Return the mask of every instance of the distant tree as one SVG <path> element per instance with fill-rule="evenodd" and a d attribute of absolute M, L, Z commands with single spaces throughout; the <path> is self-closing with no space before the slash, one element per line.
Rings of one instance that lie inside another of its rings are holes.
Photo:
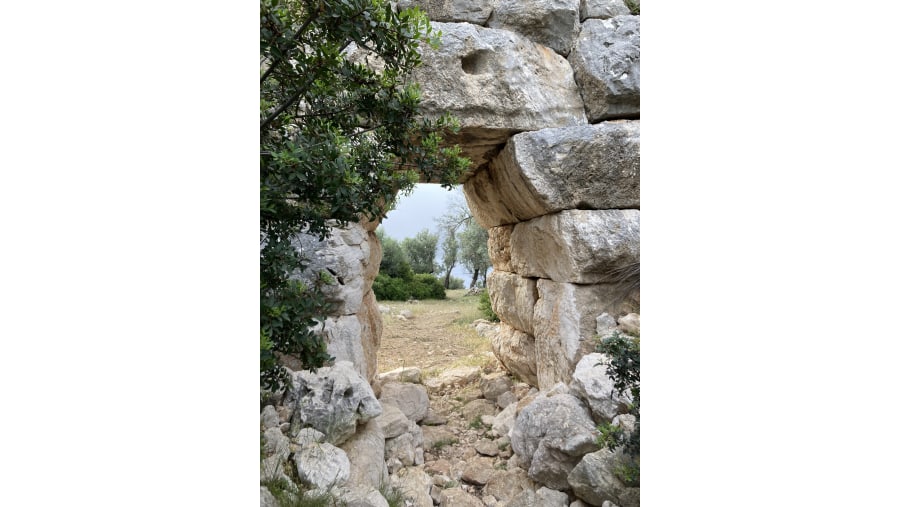
<path fill-rule="evenodd" d="M 468 270 L 473 273 L 470 288 L 476 287 L 478 283 L 480 273 L 486 281 L 487 270 L 491 267 L 491 263 L 487 248 L 488 232 L 483 228 L 474 220 L 469 220 L 466 227 L 459 235 L 461 261 Z"/>
<path fill-rule="evenodd" d="M 437 249 L 438 236 L 432 233 L 427 229 L 422 229 L 415 237 L 403 239 L 401 245 L 406 254 L 413 272 L 425 274 L 433 274 L 435 271 L 435 261 Z"/>
<path fill-rule="evenodd" d="M 384 231 L 380 226 L 376 231 L 376 235 L 382 243 L 382 258 L 379 269 L 379 274 L 385 275 L 392 278 L 412 279 L 413 273 L 411 266 L 406 253 L 400 242 L 393 238 L 385 235 Z"/>
<path fill-rule="evenodd" d="M 451 281 L 451 274 L 454 267 L 456 266 L 459 248 L 459 243 L 456 237 L 456 230 L 449 227 L 444 232 L 444 239 L 441 245 L 443 253 L 442 262 L 442 267 L 444 271 L 444 285 L 445 289 L 450 289 Z"/>

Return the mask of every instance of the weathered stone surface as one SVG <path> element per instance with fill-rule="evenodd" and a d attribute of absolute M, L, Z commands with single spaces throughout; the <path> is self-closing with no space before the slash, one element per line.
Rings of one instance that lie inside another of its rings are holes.
<path fill-rule="evenodd" d="M 260 507 L 279 507 L 278 503 L 274 496 L 269 491 L 265 486 L 260 486 Z"/>
<path fill-rule="evenodd" d="M 521 36 L 505 30 L 483 28 L 469 23 L 436 23 L 431 27 L 442 32 L 441 47 L 436 50 L 424 46 L 422 53 L 423 65 L 412 72 L 410 79 L 421 84 L 421 110 L 425 116 L 435 118 L 448 112 L 460 120 L 461 130 L 459 135 L 447 135 L 444 140 L 448 145 L 459 144 L 463 155 L 473 160 L 473 170 L 485 164 L 514 133 L 526 130 L 586 124 L 583 103 L 568 62 L 556 53 Z"/>
<path fill-rule="evenodd" d="M 638 306 L 632 296 L 624 297 L 617 291 L 617 287 L 605 284 L 583 285 L 560 283 L 542 279 L 538 281 L 539 300 L 535 305 L 534 321 L 535 325 L 535 349 L 537 386 L 543 390 L 559 382 L 568 383 L 578 361 L 585 355 L 594 351 L 595 345 L 596 316 L 603 313 L 622 314 L 631 312 Z"/>
<path fill-rule="evenodd" d="M 640 206 L 640 120 L 618 120 L 591 125 L 544 129 L 515 135 L 486 169 L 489 176 L 471 179 L 464 187 L 470 207 L 479 223 L 497 232 L 489 233 L 489 255 L 493 240 L 495 252 L 491 256 L 495 269 L 518 272 L 514 264 L 510 264 L 509 240 L 510 226 L 501 229 L 501 224 L 511 224 L 568 209 L 634 209 Z M 474 188 L 476 182 L 490 181 L 491 185 Z"/>
<path fill-rule="evenodd" d="M 502 321 L 521 331 L 533 334 L 533 309 L 537 299 L 536 279 L 522 277 L 514 273 L 494 269 L 488 274 L 487 284 L 492 306 L 495 312 Z"/>
<path fill-rule="evenodd" d="M 496 406 L 492 401 L 485 399 L 476 399 L 463 406 L 462 413 L 465 420 L 469 421 L 486 416 L 494 416 L 496 413 Z"/>
<path fill-rule="evenodd" d="M 630 14 L 630 10 L 624 2 L 624 0 L 581 0 L 580 11 L 581 22 L 588 18 L 608 19 L 617 16 Z"/>
<path fill-rule="evenodd" d="M 516 225 L 511 237 L 511 262 L 514 272 L 524 277 L 538 277 L 560 282 L 587 284 L 619 282 L 625 273 L 640 263 L 640 210 L 583 210 L 573 209 L 536 218 Z"/>
<path fill-rule="evenodd" d="M 475 451 L 480 455 L 490 457 L 494 457 L 498 455 L 500 451 L 498 445 L 494 440 L 483 439 L 476 442 Z"/>
<path fill-rule="evenodd" d="M 404 382 L 389 382 L 382 385 L 381 402 L 384 403 L 393 404 L 402 411 L 407 418 L 416 422 L 421 421 L 426 415 L 429 405 L 428 393 L 423 385 Z"/>
<path fill-rule="evenodd" d="M 623 332 L 635 336 L 640 336 L 640 315 L 636 313 L 631 313 L 618 319 L 618 326 Z"/>
<path fill-rule="evenodd" d="M 511 272 L 512 270 L 510 263 L 510 236 L 514 226 L 512 225 L 504 225 L 489 228 L 488 231 L 489 236 L 488 241 L 488 251 L 494 270 Z"/>
<path fill-rule="evenodd" d="M 406 432 L 396 437 L 385 440 L 385 448 L 384 455 L 386 460 L 395 459 L 401 462 L 404 466 L 412 466 L 415 461 L 415 447 L 414 436 L 410 433 Z"/>
<path fill-rule="evenodd" d="M 595 425 L 587 408 L 578 398 L 568 394 L 559 394 L 549 397 L 542 394 L 521 411 L 510 434 L 511 444 L 523 468 L 528 468 L 528 474 L 530 478 L 551 488 L 560 490 L 568 488 L 567 476 L 583 455 L 597 449 Z"/>
<path fill-rule="evenodd" d="M 572 51 L 568 57 L 573 69 L 584 100 L 585 107 L 590 122 L 616 118 L 637 117 L 640 112 L 640 16 L 623 15 L 604 20 L 589 19 L 585 21 Z"/>
<path fill-rule="evenodd" d="M 314 488 L 328 489 L 335 486 L 341 486 L 348 481 L 350 474 L 350 463 L 346 453 L 341 449 L 327 442 L 303 447 L 292 455 L 297 469 L 297 475 L 301 482 L 309 487 Z"/>
<path fill-rule="evenodd" d="M 498 372 L 483 376 L 481 380 L 481 390 L 486 400 L 496 401 L 501 394 L 508 392 L 512 389 L 512 382 L 508 376 L 502 372 Z"/>
<path fill-rule="evenodd" d="M 498 396 L 496 402 L 497 406 L 501 409 L 505 409 L 508 405 L 517 403 L 518 399 L 512 391 L 508 391 Z"/>
<path fill-rule="evenodd" d="M 421 383 L 421 369 L 417 367 L 400 367 L 393 370 L 378 375 L 379 380 L 385 383 L 390 382 L 400 382 Z"/>
<path fill-rule="evenodd" d="M 607 356 L 599 353 L 591 353 L 581 358 L 576 367 L 569 385 L 573 393 L 587 403 L 595 419 L 599 422 L 611 422 L 617 415 L 627 412 L 631 397 L 629 392 L 624 395 L 618 394 L 613 381 L 607 374 L 607 367 L 605 363 Z"/>
<path fill-rule="evenodd" d="M 518 33 L 534 42 L 544 45 L 564 56 L 569 54 L 579 30 L 580 14 L 579 16 L 580 0 L 533 0 L 526 2 L 519 0 L 495 0 L 494 11 L 486 26 L 493 28 L 503 29 Z"/>
<path fill-rule="evenodd" d="M 494 472 L 493 463 L 493 459 L 486 457 L 478 457 L 468 460 L 461 477 L 462 480 L 468 483 L 481 486 L 487 483 L 487 482 Z"/>
<path fill-rule="evenodd" d="M 603 313 L 597 317 L 596 322 L 596 335 L 604 335 L 616 329 L 618 324 L 614 318 L 607 313 Z"/>
<path fill-rule="evenodd" d="M 383 411 L 381 415 L 374 419 L 378 423 L 383 433 L 384 438 L 393 438 L 407 432 L 408 428 L 408 420 L 405 414 L 393 404 L 389 403 L 383 403 L 382 406 Z"/>
<path fill-rule="evenodd" d="M 327 347 L 327 352 L 339 361 L 346 361 L 352 363 L 356 371 L 367 381 L 370 377 L 370 373 L 374 373 L 375 365 L 369 365 L 365 348 L 363 344 L 362 327 L 358 314 L 338 317 L 328 317 L 325 321 L 320 333 L 324 337 Z"/>
<path fill-rule="evenodd" d="M 440 497 L 440 506 L 467 507 L 484 507 L 484 504 L 476 497 L 466 492 L 459 488 L 451 488 L 442 490 Z"/>
<path fill-rule="evenodd" d="M 455 434 L 443 427 L 435 427 L 427 426 L 422 428 L 424 440 L 424 450 L 428 451 L 432 451 L 451 442 L 459 440 Z"/>
<path fill-rule="evenodd" d="M 429 378 L 423 383 L 431 392 L 438 391 L 452 387 L 461 387 L 466 386 L 474 382 L 480 378 L 481 370 L 475 366 L 470 367 L 459 367 L 446 370 L 436 377 Z"/>
<path fill-rule="evenodd" d="M 385 464 L 385 437 L 378 423 L 376 418 L 359 427 L 354 435 L 340 447 L 345 451 L 350 463 L 350 469 L 348 484 L 355 487 L 361 486 L 373 488 L 378 488 L 388 480 L 387 470 Z"/>
<path fill-rule="evenodd" d="M 509 325 L 501 322 L 500 331 L 491 338 L 492 349 L 494 354 L 504 367 L 522 380 L 532 385 L 538 385 L 535 345 L 535 341 L 532 335 L 516 329 Z"/>
<path fill-rule="evenodd" d="M 406 467 L 400 470 L 390 478 L 391 485 L 405 496 L 407 500 L 406 506 L 415 507 L 434 507 L 430 493 L 433 482 L 431 478 L 420 465 L 415 467 Z"/>
<path fill-rule="evenodd" d="M 507 435 L 514 424 L 517 413 L 517 407 L 516 403 L 512 403 L 507 406 L 498 414 L 494 418 L 492 429 L 497 435 Z"/>
<path fill-rule="evenodd" d="M 334 488 L 331 492 L 338 501 L 338 505 L 345 507 L 390 507 L 386 500 L 376 488 L 354 487 L 340 487 Z"/>
<path fill-rule="evenodd" d="M 568 477 L 568 481 L 575 495 L 591 505 L 599 506 L 608 501 L 622 507 L 639 507 L 639 488 L 628 487 L 620 481 L 614 472 L 614 468 L 623 458 L 622 454 L 612 452 L 607 449 L 603 449 L 584 456 L 582 460 L 572 470 Z"/>
<path fill-rule="evenodd" d="M 315 373 L 305 371 L 295 372 L 293 376 L 294 395 L 296 400 L 291 425 L 291 433 L 295 435 L 303 428 L 311 427 L 324 433 L 329 442 L 339 445 L 347 440 L 356 430 L 357 422 L 365 422 L 381 414 L 382 409 L 371 388 L 364 378 L 360 376 L 349 362 L 339 361 L 332 367 L 322 367 Z"/>
<path fill-rule="evenodd" d="M 374 292 L 369 289 L 363 299 L 361 310 L 357 315 L 360 325 L 360 341 L 365 362 L 365 375 L 362 375 L 371 383 L 377 371 L 377 353 L 381 340 L 383 327 L 383 323 L 381 314 L 377 307 L 378 306 Z M 357 366 L 357 371 L 363 372 L 361 366 Z"/>
<path fill-rule="evenodd" d="M 544 487 L 542 487 L 536 491 L 530 490 L 524 490 L 514 497 L 507 505 L 507 507 L 569 507 L 568 497 L 565 493 Z"/>
<path fill-rule="evenodd" d="M 295 273 L 294 277 L 311 283 L 323 273 L 333 279 L 334 283 L 323 288 L 323 293 L 335 306 L 335 315 L 350 315 L 358 312 L 364 295 L 370 289 L 380 263 L 382 254 L 380 245 L 374 233 L 367 232 L 361 224 L 351 223 L 345 228 L 333 228 L 331 237 L 321 242 L 316 236 L 302 234 L 292 239 L 292 245 L 308 259 L 308 268 L 304 271 Z"/>
<path fill-rule="evenodd" d="M 485 485 L 483 491 L 484 494 L 493 496 L 498 500 L 504 502 L 508 502 L 524 490 L 529 490 L 534 491 L 537 487 L 535 483 L 528 477 L 526 471 L 518 467 L 509 467 L 509 470 L 501 470 L 492 476 Z"/>
<path fill-rule="evenodd" d="M 290 440 L 281 432 L 279 428 L 268 428 L 263 434 L 263 449 L 264 457 L 261 463 L 261 480 L 289 479 L 285 473 L 287 461 L 290 455 Z"/>
<path fill-rule="evenodd" d="M 465 22 L 477 25 L 484 25 L 492 12 L 492 1 L 476 0 L 398 0 L 398 7 L 405 8 L 417 6 L 428 14 L 428 18 L 434 22 Z"/>
<path fill-rule="evenodd" d="M 279 426 L 280 422 L 278 414 L 274 406 L 270 405 L 266 405 L 263 409 L 261 413 L 260 419 L 261 425 L 264 429 L 274 428 Z"/>

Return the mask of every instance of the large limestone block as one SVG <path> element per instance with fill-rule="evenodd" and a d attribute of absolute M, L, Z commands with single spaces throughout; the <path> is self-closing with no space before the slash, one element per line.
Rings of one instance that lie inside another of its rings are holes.
<path fill-rule="evenodd" d="M 429 404 L 429 399 L 426 389 L 423 385 L 404 382 L 388 382 L 383 385 L 380 399 L 382 403 L 392 404 L 399 408 L 409 420 L 416 422 L 421 421 L 425 416 L 428 410 Z"/>
<path fill-rule="evenodd" d="M 526 2 L 519 0 L 495 0 L 494 12 L 487 24 L 491 28 L 505 29 L 522 35 L 534 42 L 547 46 L 563 56 L 568 55 L 578 34 L 580 18 L 579 14 L 580 0 L 533 0 Z"/>
<path fill-rule="evenodd" d="M 399 0 L 397 3 L 399 8 L 408 8 L 417 6 L 426 13 L 432 22 L 466 22 L 478 25 L 485 25 L 492 11 L 492 1 L 476 0 Z"/>
<path fill-rule="evenodd" d="M 491 337 L 492 350 L 494 354 L 505 368 L 522 380 L 532 385 L 538 385 L 535 345 L 535 340 L 532 335 L 516 329 L 509 325 L 501 322 L 499 332 Z"/>
<path fill-rule="evenodd" d="M 346 441 L 355 433 L 357 422 L 366 422 L 380 415 L 382 410 L 380 405 L 367 381 L 358 374 L 351 363 L 341 360 L 332 367 L 324 367 L 315 372 L 303 371 L 295 372 L 293 378 L 293 397 L 295 402 L 291 425 L 291 434 L 296 435 L 304 427 L 311 427 L 325 434 L 329 442 L 339 445 Z"/>
<path fill-rule="evenodd" d="M 594 122 L 606 119 L 633 117 L 639 116 L 640 110 L 640 16 L 624 15 L 605 20 L 591 19 L 585 21 L 574 48 L 568 57 L 573 69 L 582 94 L 589 121 Z"/>
<path fill-rule="evenodd" d="M 614 469 L 626 458 L 619 452 L 613 452 L 603 449 L 584 456 L 582 460 L 572 469 L 567 479 L 575 495 L 592 505 L 599 506 L 611 502 L 621 507 L 639 507 L 639 487 L 627 487 L 616 475 Z"/>
<path fill-rule="evenodd" d="M 619 393 L 612 378 L 608 376 L 608 357 L 599 353 L 592 353 L 584 356 L 578 363 L 572 376 L 572 381 L 569 386 L 573 393 L 578 396 L 589 405 L 595 420 L 610 423 L 617 415 L 627 413 L 628 405 L 633 399 L 629 392 Z"/>
<path fill-rule="evenodd" d="M 356 433 L 340 447 L 345 452 L 350 462 L 350 468 L 348 484 L 354 486 L 378 488 L 388 480 L 388 473 L 385 464 L 385 436 L 376 417 L 358 428 Z"/>
<path fill-rule="evenodd" d="M 370 365 L 366 356 L 361 319 L 357 314 L 337 317 L 328 317 L 317 332 L 324 337 L 327 352 L 338 361 L 345 361 L 351 363 L 357 372 L 368 381 L 372 377 L 375 367 L 374 362 Z"/>
<path fill-rule="evenodd" d="M 371 289 L 372 282 L 377 274 L 382 254 L 380 245 L 374 233 L 367 232 L 363 226 L 357 223 L 351 223 L 345 228 L 333 228 L 331 237 L 319 242 L 318 237 L 302 234 L 292 239 L 292 244 L 309 262 L 306 270 L 297 272 L 292 276 L 311 285 L 322 273 L 332 280 L 332 284 L 323 286 L 323 293 L 328 301 L 335 305 L 334 315 L 348 315 L 357 313 L 360 309 L 365 293 Z"/>
<path fill-rule="evenodd" d="M 596 316 L 605 313 L 623 315 L 633 311 L 636 305 L 631 294 L 622 294 L 617 286 L 599 284 L 595 285 L 581 285 L 555 282 L 541 278 L 537 283 L 539 298 L 535 305 L 534 318 L 534 345 L 536 365 L 537 387 L 545 390 L 558 382 L 570 383 L 576 364 L 585 355 L 595 351 Z"/>
<path fill-rule="evenodd" d="M 544 215 L 570 209 L 637 209 L 640 205 L 640 121 L 619 120 L 592 125 L 545 129 L 515 135 L 486 169 L 486 173 L 478 173 L 464 184 L 465 195 L 476 219 L 483 226 L 493 228 L 499 225 L 520 222 Z M 515 270 L 498 266 L 498 260 L 502 262 L 507 231 L 501 229 L 494 233 L 497 252 L 491 256 L 496 269 Z"/>
<path fill-rule="evenodd" d="M 345 484 L 350 477 L 350 462 L 345 452 L 341 449 L 327 442 L 302 447 L 293 455 L 298 477 L 303 484 L 314 489 L 327 489 Z"/>
<path fill-rule="evenodd" d="M 441 47 L 436 50 L 422 46 L 423 65 L 412 71 L 410 79 L 421 84 L 420 108 L 425 117 L 434 118 L 448 112 L 460 120 L 461 132 L 457 135 L 445 137 L 447 144 L 459 144 L 463 155 L 473 160 L 473 169 L 483 165 L 497 152 L 512 134 L 526 130 L 587 124 L 583 103 L 568 62 L 552 50 L 506 30 L 484 28 L 468 23 L 435 23 L 431 27 L 442 32 Z"/>
<path fill-rule="evenodd" d="M 523 277 L 535 277 L 549 279 L 559 282 L 586 284 L 617 282 L 635 266 L 640 264 L 640 210 L 579 210 L 575 209 L 540 217 L 516 225 L 510 237 L 512 270 Z"/>
<path fill-rule="evenodd" d="M 487 285 L 492 307 L 500 319 L 515 328 L 530 334 L 534 333 L 532 324 L 534 307 L 537 300 L 537 279 L 524 278 L 514 273 L 495 270 L 488 274 Z"/>
<path fill-rule="evenodd" d="M 512 271 L 510 264 L 510 238 L 514 225 L 503 226 L 491 227 L 488 231 L 488 250 L 492 265 L 495 270 Z"/>
<path fill-rule="evenodd" d="M 568 489 L 567 477 L 583 455 L 597 450 L 595 424 L 588 409 L 581 400 L 569 394 L 558 394 L 551 396 L 542 393 L 530 404 L 521 411 L 510 434 L 511 445 L 523 468 L 527 468 L 529 477 L 535 481 L 557 490 Z"/>
<path fill-rule="evenodd" d="M 580 7 L 580 11 L 581 21 L 590 18 L 608 19 L 617 16 L 630 14 L 630 10 L 623 0 L 581 0 Z"/>

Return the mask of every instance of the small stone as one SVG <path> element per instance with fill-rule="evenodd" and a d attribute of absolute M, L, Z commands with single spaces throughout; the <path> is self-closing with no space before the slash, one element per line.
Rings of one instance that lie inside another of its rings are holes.
<path fill-rule="evenodd" d="M 476 452 L 481 455 L 486 456 L 493 457 L 499 455 L 499 450 L 498 445 L 494 441 L 485 439 L 478 442 L 475 447 Z"/>

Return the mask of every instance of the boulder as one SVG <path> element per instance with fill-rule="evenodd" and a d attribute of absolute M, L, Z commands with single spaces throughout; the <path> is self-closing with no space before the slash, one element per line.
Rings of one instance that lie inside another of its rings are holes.
<path fill-rule="evenodd" d="M 587 407 L 577 398 L 569 394 L 558 394 L 551 396 L 541 394 L 530 404 L 521 411 L 510 434 L 511 445 L 520 462 L 520 466 L 527 469 L 530 478 L 551 488 L 561 490 L 568 488 L 567 476 L 584 455 L 597 449 L 595 424 Z"/>
<path fill-rule="evenodd" d="M 634 209 L 640 206 L 640 120 L 619 120 L 590 125 L 546 129 L 514 135 L 486 169 L 491 186 L 467 192 L 469 204 L 477 221 L 489 229 L 489 251 L 495 269 L 518 272 L 514 265 L 510 264 L 509 237 L 513 232 L 510 224 L 569 209 Z"/>
<path fill-rule="evenodd" d="M 393 370 L 378 375 L 378 379 L 383 383 L 392 382 L 400 382 L 421 383 L 421 369 L 417 367 L 400 367 Z"/>
<path fill-rule="evenodd" d="M 411 507 L 434 507 L 430 493 L 433 483 L 431 478 L 420 465 L 414 467 L 406 467 L 400 470 L 390 478 L 390 483 L 392 487 L 403 495 L 407 499 L 405 505 Z"/>
<path fill-rule="evenodd" d="M 481 390 L 485 399 L 492 401 L 496 401 L 501 394 L 508 392 L 512 389 L 512 382 L 508 376 L 503 372 L 498 372 L 484 376 L 481 380 Z"/>
<path fill-rule="evenodd" d="M 499 470 L 488 480 L 483 489 L 483 494 L 493 496 L 498 500 L 507 503 L 523 491 L 528 490 L 534 491 L 537 486 L 528 476 L 526 471 L 518 467 L 509 467 L 508 470 Z"/>
<path fill-rule="evenodd" d="M 280 507 L 276 499 L 272 494 L 266 487 L 261 485 L 260 488 L 260 507 Z"/>
<path fill-rule="evenodd" d="M 543 487 L 536 491 L 527 489 L 522 491 L 507 504 L 507 507 L 569 507 L 568 496 L 566 493 Z"/>
<path fill-rule="evenodd" d="M 496 402 L 497 406 L 501 409 L 505 409 L 508 405 L 517 403 L 518 399 L 512 391 L 508 391 L 497 397 Z"/>
<path fill-rule="evenodd" d="M 580 27 L 580 0 L 532 0 L 525 2 L 518 0 L 495 0 L 493 13 L 486 25 L 492 28 L 509 30 L 522 35 L 534 42 L 547 46 L 563 56 L 569 55 Z"/>
<path fill-rule="evenodd" d="M 624 332 L 633 336 L 640 336 L 640 315 L 636 313 L 631 313 L 618 319 L 618 328 Z"/>
<path fill-rule="evenodd" d="M 538 385 L 535 345 L 535 340 L 533 336 L 517 329 L 501 321 L 499 332 L 491 338 L 492 349 L 494 354 L 503 366 L 514 375 L 531 385 Z"/>
<path fill-rule="evenodd" d="M 275 428 L 280 426 L 281 422 L 279 419 L 279 415 L 274 406 L 270 405 L 266 405 L 263 409 L 260 416 L 260 420 L 262 428 L 265 429 Z"/>
<path fill-rule="evenodd" d="M 580 13 L 581 21 L 592 18 L 607 19 L 617 16 L 631 14 L 630 10 L 623 0 L 581 0 L 580 7 Z"/>
<path fill-rule="evenodd" d="M 341 446 L 350 461 L 350 470 L 348 480 L 348 484 L 354 487 L 363 487 L 378 488 L 388 480 L 387 470 L 385 464 L 385 437 L 381 430 L 376 418 L 361 426 L 353 436 Z"/>
<path fill-rule="evenodd" d="M 287 461 L 290 455 L 290 440 L 277 428 L 269 428 L 263 434 L 263 442 L 261 468 L 260 472 L 261 480 L 271 480 L 284 479 L 290 482 L 289 478 L 285 472 L 287 468 Z"/>
<path fill-rule="evenodd" d="M 462 474 L 461 479 L 467 483 L 482 486 L 486 484 L 495 471 L 493 467 L 493 459 L 481 456 L 468 460 Z"/>
<path fill-rule="evenodd" d="M 356 430 L 357 423 L 362 423 L 381 415 L 382 408 L 366 380 L 360 376 L 351 363 L 341 360 L 333 366 L 320 368 L 316 373 L 302 371 L 293 373 L 293 394 L 295 401 L 294 412 L 291 423 L 291 433 L 296 436 L 302 428 L 311 427 L 325 434 L 329 442 L 339 445 L 347 440 Z"/>
<path fill-rule="evenodd" d="M 575 495 L 591 505 L 600 506 L 606 502 L 610 502 L 622 507 L 639 507 L 639 487 L 628 487 L 616 476 L 614 469 L 625 457 L 619 452 L 612 452 L 607 449 L 603 449 L 584 456 L 568 475 L 568 482 Z"/>
<path fill-rule="evenodd" d="M 619 394 L 615 387 L 614 382 L 607 374 L 606 362 L 608 357 L 599 353 L 591 353 L 581 358 L 576 367 L 569 385 L 575 395 L 587 403 L 596 421 L 610 423 L 617 415 L 627 413 L 628 405 L 632 400 L 630 393 Z"/>
<path fill-rule="evenodd" d="M 464 387 L 474 382 L 480 378 L 481 372 L 481 368 L 474 366 L 469 367 L 461 367 L 449 369 L 444 371 L 436 377 L 428 378 L 424 383 L 427 388 L 432 392 L 442 390 L 453 387 Z"/>
<path fill-rule="evenodd" d="M 405 414 L 393 404 L 389 403 L 382 403 L 383 412 L 375 420 L 380 427 L 385 439 L 397 437 L 408 431 L 408 420 Z"/>
<path fill-rule="evenodd" d="M 583 124 L 587 122 L 580 93 L 575 83 L 571 68 L 564 58 L 543 46 L 507 30 L 483 28 L 469 23 L 434 23 L 431 27 L 442 32 L 441 46 L 436 50 L 423 45 L 422 54 L 423 65 L 411 72 L 410 80 L 421 84 L 420 111 L 428 118 L 436 118 L 448 112 L 460 121 L 460 134 L 443 136 L 447 145 L 458 144 L 462 149 L 462 155 L 472 160 L 473 171 L 482 166 L 498 151 L 511 135 L 521 131 Z"/>
<path fill-rule="evenodd" d="M 568 58 L 581 91 L 589 122 L 620 118 L 638 118 L 640 111 L 640 16 L 623 15 L 608 19 L 589 19 L 584 22 L 574 47 Z"/>
<path fill-rule="evenodd" d="M 399 0 L 397 3 L 399 8 L 408 8 L 417 6 L 426 13 L 432 22 L 465 22 L 477 25 L 485 25 L 492 11 L 492 2 L 480 0 Z"/>
<path fill-rule="evenodd" d="M 494 417 L 492 428 L 495 434 L 502 436 L 507 435 L 514 425 L 517 412 L 517 403 L 511 403 L 504 408 L 499 414 Z"/>
<path fill-rule="evenodd" d="M 561 282 L 584 284 L 611 283 L 620 282 L 630 269 L 640 264 L 640 210 L 588 210 L 572 209 L 536 218 L 516 225 L 511 236 L 511 263 L 514 272 L 524 277 L 536 277 Z"/>
<path fill-rule="evenodd" d="M 337 501 L 336 505 L 340 505 L 343 507 L 389 507 L 389 504 L 378 489 L 369 487 L 341 487 L 330 490 Z M 333 505 L 330 503 L 323 503 L 320 505 Z"/>
<path fill-rule="evenodd" d="M 425 416 L 429 407 L 429 401 L 427 391 L 423 385 L 405 382 L 389 382 L 384 384 L 383 383 L 380 401 L 387 404 L 392 404 L 401 410 L 408 419 L 417 422 L 422 420 Z"/>
<path fill-rule="evenodd" d="M 494 269 L 488 274 L 487 285 L 490 296 L 492 308 L 502 321 L 519 330 L 533 335 L 533 310 L 538 296 L 535 279 L 525 278 L 513 273 Z"/>
<path fill-rule="evenodd" d="M 457 487 L 445 489 L 441 492 L 440 499 L 440 505 L 448 507 L 484 507 L 484 504 L 476 497 L 468 493 Z"/>
<path fill-rule="evenodd" d="M 345 451 L 327 442 L 302 447 L 293 455 L 298 477 L 303 484 L 314 489 L 327 489 L 345 484 L 350 476 L 350 462 Z"/>

